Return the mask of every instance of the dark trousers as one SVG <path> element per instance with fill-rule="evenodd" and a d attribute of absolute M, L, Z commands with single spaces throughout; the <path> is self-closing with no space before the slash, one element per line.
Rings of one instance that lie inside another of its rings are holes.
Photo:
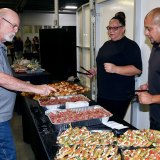
<path fill-rule="evenodd" d="M 118 116 L 119 118 L 124 119 L 126 113 L 129 105 L 131 101 L 131 99 L 125 100 L 109 100 L 101 98 L 97 98 L 97 103 L 104 108 L 109 111 L 114 115 Z"/>
<path fill-rule="evenodd" d="M 159 130 L 160 132 L 160 125 L 159 121 L 155 120 L 151 117 L 150 120 L 150 129 L 157 130 Z"/>
<path fill-rule="evenodd" d="M 150 129 L 157 130 L 159 130 L 160 132 L 160 104 L 150 104 Z"/>

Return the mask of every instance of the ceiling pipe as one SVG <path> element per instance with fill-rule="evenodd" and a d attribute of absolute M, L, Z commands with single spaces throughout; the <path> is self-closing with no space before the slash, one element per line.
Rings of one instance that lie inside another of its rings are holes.
<path fill-rule="evenodd" d="M 54 0 L 54 4 L 55 16 L 56 17 L 54 21 L 54 24 L 55 28 L 59 28 L 59 9 L 58 0 Z"/>
<path fill-rule="evenodd" d="M 16 10 L 19 12 L 23 11 L 23 9 L 25 6 L 27 2 L 27 0 L 19 0 L 17 1 Z"/>

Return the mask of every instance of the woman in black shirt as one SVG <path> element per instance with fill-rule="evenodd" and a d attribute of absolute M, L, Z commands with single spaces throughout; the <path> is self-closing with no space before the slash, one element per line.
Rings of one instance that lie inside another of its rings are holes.
<path fill-rule="evenodd" d="M 97 64 L 97 68 L 89 70 L 94 74 L 88 77 L 92 78 L 92 77 L 97 74 L 97 86 L 98 90 L 97 99 L 98 104 L 99 104 L 114 114 L 118 115 L 120 118 L 124 118 L 126 112 L 131 100 L 130 93 L 134 93 L 135 87 L 135 76 L 141 74 L 142 70 L 142 66 L 141 53 L 139 46 L 133 41 L 129 39 L 125 36 L 125 14 L 122 12 L 118 12 L 110 21 L 107 27 L 108 33 L 110 40 L 104 43 L 102 47 L 99 50 L 96 60 Z"/>

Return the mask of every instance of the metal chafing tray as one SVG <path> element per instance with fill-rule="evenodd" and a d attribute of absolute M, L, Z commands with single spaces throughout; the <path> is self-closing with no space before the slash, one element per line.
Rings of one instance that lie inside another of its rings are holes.
<path fill-rule="evenodd" d="M 42 106 L 43 106 L 47 108 L 48 109 L 52 109 L 52 108 L 56 109 L 61 108 L 59 109 L 63 109 L 65 108 L 65 104 L 68 102 L 72 102 L 83 101 L 89 102 L 91 100 L 85 96 L 81 94 L 77 94 L 79 95 L 71 95 L 65 96 L 49 97 L 43 98 L 38 100 L 38 101 L 41 107 Z"/>
<path fill-rule="evenodd" d="M 62 110 L 58 109 L 50 110 L 45 111 L 46 117 L 47 115 L 50 121 L 53 125 L 54 129 L 59 131 L 60 130 L 64 130 L 68 128 L 71 123 L 72 127 L 74 127 L 78 126 L 79 127 L 86 126 L 90 126 L 95 125 L 102 124 L 102 118 L 105 118 L 105 120 L 108 120 L 112 115 L 113 114 L 106 110 L 102 107 L 98 105 L 94 105 L 96 106 L 91 106 L 78 108 L 66 109 Z M 55 119 L 57 113 L 58 116 L 58 114 L 61 115 L 60 118 L 62 118 L 62 113 L 64 117 L 64 120 L 68 119 L 71 116 L 73 116 L 73 114 L 69 115 L 67 111 L 69 110 L 72 111 L 78 114 L 75 116 L 78 117 L 78 120 L 74 120 L 61 122 L 55 122 L 52 117 L 52 115 Z M 102 109 L 100 110 L 104 113 L 97 117 L 93 115 L 93 117 L 88 119 L 82 118 L 79 116 L 85 117 L 86 113 L 88 113 L 88 112 L 92 114 L 95 111 L 97 115 L 98 115 L 96 111 L 98 111 L 98 109 Z"/>

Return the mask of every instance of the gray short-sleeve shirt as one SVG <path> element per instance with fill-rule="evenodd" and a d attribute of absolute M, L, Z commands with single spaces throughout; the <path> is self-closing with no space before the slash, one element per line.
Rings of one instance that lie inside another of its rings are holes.
<path fill-rule="evenodd" d="M 4 122 L 10 120 L 12 118 L 14 105 L 15 103 L 16 96 L 16 92 L 6 89 L 0 86 L 0 122 Z M 8 61 L 7 54 L 7 50 L 6 46 L 2 43 L 0 43 L 0 72 L 3 72 L 7 74 L 12 75 L 12 71 L 10 65 Z"/>

